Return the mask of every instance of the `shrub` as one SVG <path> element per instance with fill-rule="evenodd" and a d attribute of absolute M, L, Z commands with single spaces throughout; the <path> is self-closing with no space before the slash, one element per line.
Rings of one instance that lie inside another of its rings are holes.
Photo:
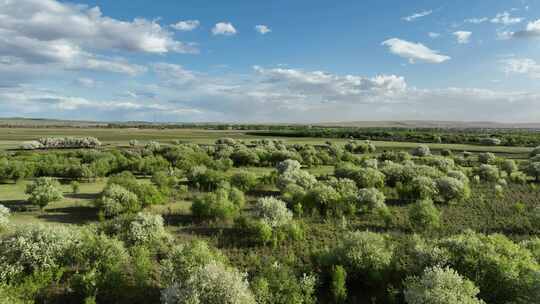
<path fill-rule="evenodd" d="M 47 177 L 40 177 L 30 184 L 27 185 L 25 193 L 29 195 L 28 201 L 32 204 L 38 206 L 41 210 L 45 207 L 51 202 L 57 201 L 63 199 L 63 195 L 59 184 L 55 179 Z"/>
<path fill-rule="evenodd" d="M 358 195 L 358 203 L 360 208 L 365 208 L 372 211 L 382 209 L 386 209 L 387 207 L 385 204 L 385 197 L 382 192 L 375 188 L 365 188 L 359 190 Z"/>
<path fill-rule="evenodd" d="M 342 243 L 337 249 L 337 256 L 340 263 L 348 268 L 348 273 L 352 276 L 361 276 L 365 275 L 370 280 L 380 280 L 388 269 L 392 261 L 393 255 L 393 247 L 388 240 L 386 235 L 367 231 L 361 232 L 357 231 L 346 235 Z"/>
<path fill-rule="evenodd" d="M 122 187 L 132 193 L 136 195 L 142 207 L 151 205 L 160 204 L 164 202 L 165 198 L 154 185 L 145 183 L 140 183 L 134 175 L 128 171 L 127 171 L 111 176 L 108 181 L 104 191 L 112 185 L 114 184 Z"/>
<path fill-rule="evenodd" d="M 440 212 L 434 205 L 432 200 L 428 199 L 418 200 L 415 204 L 413 204 L 409 210 L 409 218 L 414 231 L 429 231 L 437 229 L 440 227 Z"/>
<path fill-rule="evenodd" d="M 283 226 L 289 223 L 292 219 L 292 212 L 287 208 L 286 203 L 278 199 L 271 197 L 264 197 L 259 199 L 255 205 L 254 210 L 255 216 L 259 218 L 268 225 L 273 228 Z"/>
<path fill-rule="evenodd" d="M 254 189 L 258 182 L 258 180 L 257 175 L 249 171 L 245 170 L 242 171 L 237 173 L 236 173 L 232 176 L 230 181 L 232 186 L 233 186 L 245 192 L 249 191 Z"/>
<path fill-rule="evenodd" d="M 355 181 L 359 188 L 383 188 L 385 181 L 385 175 L 376 169 L 370 168 L 360 168 L 354 172 L 350 178 Z"/>
<path fill-rule="evenodd" d="M 459 202 L 469 198 L 470 194 L 470 189 L 468 185 L 459 180 L 455 178 L 449 177 L 442 177 L 436 180 L 436 181 L 439 194 L 442 200 L 446 202 Z"/>
<path fill-rule="evenodd" d="M 420 176 L 413 178 L 413 180 L 405 185 L 402 185 L 399 189 L 400 197 L 405 198 L 411 200 L 416 200 L 431 199 L 435 198 L 438 193 L 437 184 L 432 178 L 424 176 Z"/>
<path fill-rule="evenodd" d="M 37 271 L 53 270 L 64 265 L 67 251 L 73 246 L 77 240 L 77 234 L 73 231 L 63 227 L 58 226 L 28 225 L 16 229 L 11 233 L 4 235 L 0 238 L 0 251 L 2 254 L 0 258 L 0 282 L 10 282 L 19 280 L 24 275 L 30 274 Z"/>
<path fill-rule="evenodd" d="M 347 274 L 345 269 L 342 265 L 338 265 L 333 267 L 331 274 L 331 284 L 330 288 L 334 303 L 345 303 L 347 296 L 347 291 L 346 282 Z"/>
<path fill-rule="evenodd" d="M 9 223 L 10 210 L 6 207 L 4 205 L 0 204 L 0 232 L 6 228 L 8 228 L 7 227 Z"/>
<path fill-rule="evenodd" d="M 499 171 L 497 167 L 493 165 L 483 164 L 481 164 L 475 171 L 476 175 L 478 175 L 482 180 L 491 182 L 495 182 L 499 179 L 500 175 Z"/>
<path fill-rule="evenodd" d="M 75 181 L 71 182 L 70 184 L 72 191 L 73 194 L 78 194 L 80 191 L 80 186 L 79 182 Z"/>
<path fill-rule="evenodd" d="M 315 185 L 317 182 L 316 178 L 308 172 L 300 169 L 288 169 L 279 174 L 276 183 L 279 189 L 284 189 L 291 184 L 295 184 L 305 189 L 308 189 Z M 278 172 L 282 172 L 279 169 Z"/>
<path fill-rule="evenodd" d="M 530 155 L 531 158 L 536 156 L 539 155 L 540 155 L 540 146 L 536 147 L 531 151 L 529 155 Z"/>
<path fill-rule="evenodd" d="M 516 172 L 512 172 L 509 176 L 509 180 L 514 183 L 519 184 L 526 184 L 528 178 L 526 174 L 520 171 L 514 171 Z"/>
<path fill-rule="evenodd" d="M 500 168 L 509 175 L 510 175 L 518 170 L 518 169 L 517 165 L 515 161 L 510 159 L 504 159 L 500 165 Z"/>
<path fill-rule="evenodd" d="M 317 209 L 321 215 L 327 215 L 333 213 L 339 212 L 340 208 L 339 209 L 340 196 L 338 192 L 331 186 L 325 183 L 319 182 L 312 187 L 305 195 L 302 200 L 302 205 L 309 210 Z"/>
<path fill-rule="evenodd" d="M 477 298 L 479 290 L 472 282 L 458 274 L 455 270 L 448 268 L 433 267 L 426 269 L 421 277 L 408 277 L 404 283 L 405 290 L 404 291 L 405 301 L 409 304 L 481 304 L 485 302 Z"/>
<path fill-rule="evenodd" d="M 497 159 L 495 155 L 494 154 L 490 152 L 485 152 L 487 153 L 482 153 L 478 155 L 478 159 L 481 164 L 493 164 L 495 163 Z"/>
<path fill-rule="evenodd" d="M 498 234 L 486 235 L 468 231 L 464 233 L 441 240 L 438 244 L 450 253 L 450 265 L 461 274 L 468 278 L 473 280 L 480 289 L 481 298 L 490 303 L 506 303 L 515 302 L 523 296 L 529 294 L 534 287 L 532 286 L 536 273 L 540 271 L 540 267 L 528 250 L 521 247 L 504 236 Z"/>
<path fill-rule="evenodd" d="M 422 157 L 426 156 L 431 155 L 431 153 L 430 148 L 426 145 L 419 145 L 419 146 L 412 150 L 411 153 L 414 156 Z"/>
<path fill-rule="evenodd" d="M 178 281 L 161 292 L 161 303 L 166 304 L 198 303 L 225 304 L 255 304 L 256 302 L 250 290 L 245 275 L 240 273 L 234 269 L 215 262 L 211 262 L 194 271 L 186 281 Z"/>
<path fill-rule="evenodd" d="M 235 188 L 231 188 L 223 187 L 211 193 L 208 193 L 196 198 L 191 207 L 191 211 L 196 218 L 203 220 L 214 220 L 231 221 L 239 215 L 239 213 L 245 202 L 245 198 L 243 192 Z"/>
<path fill-rule="evenodd" d="M 540 181 L 540 162 L 530 162 L 527 167 L 526 170 L 527 174 L 535 179 L 537 182 Z"/>
<path fill-rule="evenodd" d="M 120 217 L 109 223 L 108 227 L 105 227 L 108 233 L 116 236 L 127 244 L 131 246 L 145 245 L 149 248 L 153 248 L 168 236 L 164 226 L 164 221 L 161 215 L 152 214 L 143 212 L 140 212 L 135 215 L 131 215 Z"/>
<path fill-rule="evenodd" d="M 142 207 L 142 206 L 138 199 L 137 195 L 131 192 L 125 188 L 119 185 L 115 184 L 111 184 L 105 188 L 101 195 L 101 198 L 96 202 L 96 206 L 102 211 L 103 211 L 105 216 L 109 217 L 113 217 L 125 213 L 133 213 L 139 211 Z"/>

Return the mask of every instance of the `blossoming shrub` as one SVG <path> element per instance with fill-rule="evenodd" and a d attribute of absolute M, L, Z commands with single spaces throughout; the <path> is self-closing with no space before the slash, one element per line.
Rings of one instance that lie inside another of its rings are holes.
<path fill-rule="evenodd" d="M 455 270 L 448 268 L 435 267 L 426 269 L 421 277 L 408 277 L 405 281 L 405 292 L 404 290 L 405 301 L 409 304 L 483 304 L 485 302 L 477 298 L 479 290 L 474 283 L 458 274 Z"/>

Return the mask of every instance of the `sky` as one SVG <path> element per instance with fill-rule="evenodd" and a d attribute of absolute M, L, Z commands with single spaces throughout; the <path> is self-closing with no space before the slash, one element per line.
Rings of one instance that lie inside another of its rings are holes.
<path fill-rule="evenodd" d="M 540 0 L 355 0 L 281 0 L 265 1 L 243 0 L 214 1 L 206 0 L 71 0 L 0 0 L 0 117 L 27 117 L 106 121 L 290 123 L 396 120 L 494 121 L 501 122 L 540 122 Z"/>

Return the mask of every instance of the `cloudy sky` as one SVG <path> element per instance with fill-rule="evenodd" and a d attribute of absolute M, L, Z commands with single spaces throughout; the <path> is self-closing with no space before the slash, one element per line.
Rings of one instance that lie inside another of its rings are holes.
<path fill-rule="evenodd" d="M 213 1 L 209 0 L 101 0 L 0 0 L 0 117 L 32 117 L 116 121 L 137 120 L 183 122 L 208 121 L 237 122 L 319 122 L 365 120 L 442 120 L 528 122 L 540 122 L 540 0 L 367 0 L 363 1 L 291 0 L 256 1 L 250 0 Z"/>

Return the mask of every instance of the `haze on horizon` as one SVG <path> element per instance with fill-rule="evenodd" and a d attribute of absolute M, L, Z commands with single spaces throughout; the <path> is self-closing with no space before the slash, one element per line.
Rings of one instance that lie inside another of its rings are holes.
<path fill-rule="evenodd" d="M 0 0 L 0 116 L 110 121 L 247 122 L 308 122 L 397 120 L 540 122 L 540 2 L 530 0 L 382 1 L 341 1 L 337 4 L 324 0 L 228 1 L 193 0 L 183 1 L 116 0 L 112 1 L 80 0 Z"/>

